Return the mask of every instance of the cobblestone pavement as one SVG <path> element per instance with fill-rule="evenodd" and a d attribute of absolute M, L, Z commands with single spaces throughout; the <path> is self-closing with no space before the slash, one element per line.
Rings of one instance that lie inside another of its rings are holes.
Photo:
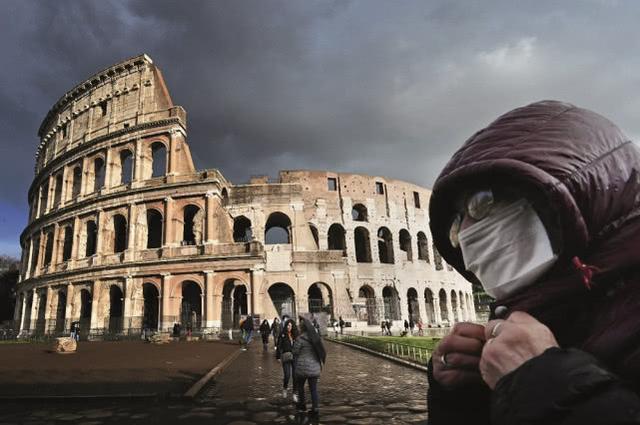
<path fill-rule="evenodd" d="M 282 397 L 282 368 L 274 358 L 273 346 L 266 354 L 256 342 L 247 352 L 243 352 L 226 370 L 206 387 L 195 402 L 165 400 L 157 402 L 147 400 L 120 402 L 97 401 L 18 404 L 4 402 L 0 404 L 0 425 L 21 423 L 33 425 L 62 424 L 94 425 L 132 423 L 249 425 L 274 424 L 405 424 L 426 422 L 426 377 L 424 373 L 327 341 L 327 364 L 320 379 L 320 416 L 315 418 L 296 414 L 291 399 Z"/>

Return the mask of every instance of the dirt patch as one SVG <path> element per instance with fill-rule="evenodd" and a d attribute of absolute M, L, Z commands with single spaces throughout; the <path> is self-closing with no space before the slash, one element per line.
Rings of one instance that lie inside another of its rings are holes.
<path fill-rule="evenodd" d="M 0 396 L 89 395 L 139 394 L 182 394 L 195 382 L 239 347 L 235 344 L 219 342 L 180 342 L 158 345 L 135 341 L 113 342 L 81 342 L 76 353 L 67 355 L 52 353 L 49 344 L 0 344 Z"/>

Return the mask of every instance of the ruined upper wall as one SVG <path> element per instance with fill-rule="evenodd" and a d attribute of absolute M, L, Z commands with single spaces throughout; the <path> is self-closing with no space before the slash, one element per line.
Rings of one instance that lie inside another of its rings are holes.
<path fill-rule="evenodd" d="M 92 76 L 62 96 L 49 112 L 43 122 L 38 132 L 41 141 L 39 145 L 36 160 L 36 174 L 48 163 L 65 152 L 91 140 L 133 129 L 145 123 L 174 119 L 186 128 L 186 114 L 182 108 L 174 106 L 160 71 L 147 55 L 140 55 L 112 66 Z"/>

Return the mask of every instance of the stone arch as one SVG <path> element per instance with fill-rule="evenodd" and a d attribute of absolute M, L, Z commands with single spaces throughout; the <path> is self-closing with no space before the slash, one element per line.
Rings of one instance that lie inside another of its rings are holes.
<path fill-rule="evenodd" d="M 122 332 L 123 328 L 124 296 L 122 290 L 119 285 L 111 284 L 109 287 L 109 304 L 108 325 L 107 327 L 110 334 L 117 334 Z"/>
<path fill-rule="evenodd" d="M 358 293 L 358 298 L 365 300 L 365 305 L 364 316 L 366 317 L 361 317 L 362 320 L 366 320 L 369 325 L 377 325 L 379 318 L 379 312 L 376 298 L 374 289 L 368 285 L 364 285 L 359 288 Z"/>
<path fill-rule="evenodd" d="M 287 215 L 281 212 L 274 212 L 269 215 L 265 227 L 265 244 L 287 244 L 291 243 L 291 221 Z"/>
<path fill-rule="evenodd" d="M 243 215 L 234 218 L 233 233 L 234 242 L 241 243 L 246 242 L 250 242 L 252 239 L 252 225 L 251 221 Z"/>
<path fill-rule="evenodd" d="M 319 236 L 317 227 L 314 224 L 310 223 L 309 224 L 309 228 L 311 232 L 313 239 L 315 243 L 315 248 L 318 249 L 319 249 Z"/>
<path fill-rule="evenodd" d="M 203 223 L 203 214 L 202 210 L 199 206 L 192 204 L 188 204 L 183 209 L 183 218 L 182 245 L 198 245 L 202 243 Z"/>
<path fill-rule="evenodd" d="M 447 295 L 445 290 L 444 289 L 440 289 L 439 294 L 439 304 L 441 315 L 441 320 L 447 322 L 448 322 L 448 318 L 447 311 L 448 311 L 447 304 Z"/>
<path fill-rule="evenodd" d="M 50 230 L 46 232 L 45 254 L 44 252 L 44 263 L 43 263 L 45 266 L 50 264 L 52 260 L 53 247 L 54 241 L 54 234 L 53 230 Z"/>
<path fill-rule="evenodd" d="M 287 284 L 282 282 L 278 282 L 270 285 L 267 292 L 279 317 L 281 317 L 286 314 L 292 317 L 296 317 L 296 312 L 295 291 Z"/>
<path fill-rule="evenodd" d="M 133 153 L 128 149 L 122 149 L 119 154 L 119 169 L 120 173 L 119 184 L 127 184 L 131 182 L 133 178 Z"/>
<path fill-rule="evenodd" d="M 398 292 L 394 287 L 388 286 L 384 286 L 382 293 L 384 308 L 384 314 L 386 319 L 393 320 L 401 320 L 401 316 L 400 299 Z"/>
<path fill-rule="evenodd" d="M 454 321 L 462 321 L 461 317 L 460 316 L 460 310 L 458 302 L 458 298 L 457 294 L 455 290 L 451 290 L 450 297 L 451 295 L 451 300 L 452 316 L 454 319 Z"/>
<path fill-rule="evenodd" d="M 428 324 L 432 324 L 436 322 L 433 291 L 427 287 L 424 292 L 425 304 L 425 309 L 426 317 Z"/>
<path fill-rule="evenodd" d="M 409 261 L 413 261 L 413 257 L 412 246 L 411 236 L 406 229 L 401 229 L 399 233 L 399 237 L 400 249 L 403 255 L 403 260 Z"/>
<path fill-rule="evenodd" d="M 97 192 L 104 187 L 105 179 L 105 162 L 102 156 L 99 156 L 94 159 L 93 164 L 93 191 Z"/>
<path fill-rule="evenodd" d="M 89 257 L 96 254 L 96 249 L 98 229 L 95 220 L 88 220 L 85 225 L 85 247 L 84 251 L 85 257 Z"/>
<path fill-rule="evenodd" d="M 324 282 L 319 281 L 310 285 L 307 291 L 308 301 L 308 311 L 311 313 L 327 313 L 330 317 L 334 317 L 333 304 L 333 294 L 329 285 Z"/>
<path fill-rule="evenodd" d="M 223 329 L 233 329 L 238 327 L 241 316 L 248 314 L 248 297 L 247 295 L 248 289 L 246 284 L 239 280 L 231 278 L 226 280 L 224 283 L 222 291 L 222 314 L 221 321 Z"/>
<path fill-rule="evenodd" d="M 154 248 L 158 248 L 162 247 L 164 222 L 163 217 L 161 212 L 152 208 L 146 210 L 147 235 L 146 246 L 147 249 Z"/>
<path fill-rule="evenodd" d="M 48 198 L 49 186 L 48 181 L 49 180 L 45 181 L 41 187 L 40 192 L 40 207 L 38 212 L 38 216 L 40 216 L 44 214 L 47 208 Z"/>
<path fill-rule="evenodd" d="M 72 199 L 76 199 L 80 194 L 81 190 L 82 174 L 82 166 L 78 165 L 73 168 L 72 175 L 72 196 L 71 194 Z"/>
<path fill-rule="evenodd" d="M 61 288 L 56 291 L 56 298 L 55 321 L 55 333 L 59 335 L 65 331 L 66 325 L 66 312 L 67 298 L 67 294 L 66 290 Z"/>
<path fill-rule="evenodd" d="M 155 283 L 145 282 L 142 286 L 143 300 L 142 325 L 143 329 L 159 329 L 159 290 Z"/>
<path fill-rule="evenodd" d="M 385 264 L 392 264 L 395 262 L 394 259 L 393 244 L 392 235 L 388 228 L 383 226 L 379 228 L 377 234 L 378 240 L 379 262 Z"/>
<path fill-rule="evenodd" d="M 412 287 L 407 290 L 407 300 L 409 319 L 414 323 L 418 323 L 420 320 L 420 307 L 419 303 L 417 290 Z"/>
<path fill-rule="evenodd" d="M 428 263 L 430 262 L 428 244 L 428 240 L 424 232 L 420 231 L 422 232 L 418 232 L 417 237 L 418 260 L 424 260 Z"/>
<path fill-rule="evenodd" d="M 30 293 L 26 294 L 27 300 L 25 304 L 25 316 L 23 325 L 23 329 L 31 331 L 33 330 L 32 322 L 33 296 L 32 290 L 28 292 Z"/>
<path fill-rule="evenodd" d="M 127 226 L 127 219 L 121 214 L 115 214 L 112 219 L 113 225 L 113 252 L 116 253 L 124 252 L 127 247 L 127 236 L 128 231 Z"/>
<path fill-rule="evenodd" d="M 196 330 L 201 328 L 202 312 L 203 303 L 202 302 L 202 296 L 203 292 L 200 284 L 190 280 L 186 280 L 182 282 L 182 300 L 181 304 L 180 317 L 182 325 Z"/>
<path fill-rule="evenodd" d="M 327 234 L 328 246 L 328 250 L 339 250 L 343 252 L 343 256 L 346 256 L 346 233 L 344 228 L 339 223 L 335 223 L 330 226 Z"/>
<path fill-rule="evenodd" d="M 353 206 L 352 211 L 352 217 L 353 221 L 358 221 L 367 222 L 368 220 L 368 211 L 366 207 L 362 204 L 358 203 Z"/>
<path fill-rule="evenodd" d="M 223 188 L 221 192 L 222 205 L 224 206 L 228 205 L 229 199 L 228 191 L 227 188 Z"/>
<path fill-rule="evenodd" d="M 354 238 L 356 253 L 356 261 L 364 263 L 372 263 L 371 254 L 371 248 L 370 244 L 369 231 L 364 227 L 357 227 L 354 231 Z"/>
<path fill-rule="evenodd" d="M 63 180 L 63 176 L 61 172 L 56 175 L 55 179 L 54 200 L 54 207 L 58 207 L 60 205 L 62 198 Z"/>
<path fill-rule="evenodd" d="M 70 224 L 64 227 L 63 245 L 62 262 L 67 261 L 71 258 L 73 242 L 73 228 Z"/>
<path fill-rule="evenodd" d="M 164 142 L 159 140 L 157 140 L 152 142 L 150 147 L 151 151 L 151 178 L 160 177 L 166 175 L 167 171 L 167 148 Z"/>

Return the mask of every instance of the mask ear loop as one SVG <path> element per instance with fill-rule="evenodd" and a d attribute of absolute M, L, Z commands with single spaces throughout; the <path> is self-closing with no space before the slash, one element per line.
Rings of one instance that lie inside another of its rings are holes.
<path fill-rule="evenodd" d="M 577 271 L 581 272 L 583 283 L 587 290 L 592 290 L 592 283 L 593 274 L 601 270 L 594 266 L 592 266 L 582 262 L 579 257 L 575 256 L 572 260 L 572 262 Z"/>

